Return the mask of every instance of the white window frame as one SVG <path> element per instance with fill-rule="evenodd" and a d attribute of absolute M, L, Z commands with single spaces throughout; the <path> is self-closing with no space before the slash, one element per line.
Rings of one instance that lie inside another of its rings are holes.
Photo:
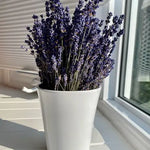
<path fill-rule="evenodd" d="M 133 106 L 127 102 L 123 100 L 118 96 L 119 94 L 120 77 L 121 65 L 121 58 L 123 46 L 123 38 L 121 38 L 118 45 L 117 45 L 115 53 L 113 56 L 116 59 L 115 70 L 111 73 L 110 77 L 105 80 L 104 87 L 104 95 L 103 99 L 105 100 L 114 99 L 118 102 L 125 106 L 129 109 L 130 106 L 130 111 L 131 111 L 137 115 L 141 116 L 141 118 L 150 123 L 150 117 L 146 114 L 137 108 Z M 124 49 L 126 48 L 128 52 L 127 51 L 127 55 L 129 55 L 129 51 L 128 51 L 130 48 L 130 57 L 127 56 L 129 62 L 129 59 L 133 60 L 134 50 L 134 44 L 135 36 L 136 28 L 135 26 L 131 26 L 133 27 L 129 29 L 129 38 L 131 39 L 129 42 L 128 47 L 127 47 L 125 42 L 125 45 L 126 47 Z M 114 8 L 111 3 L 110 5 L 110 10 L 112 9 L 113 12 L 117 12 L 114 14 L 124 14 L 125 10 L 126 0 L 115 0 L 110 1 L 113 3 L 113 1 L 115 5 L 119 5 L 122 6 L 122 9 L 118 10 L 114 10 Z M 129 88 L 130 90 L 131 85 L 131 81 L 132 73 L 131 69 L 133 65 L 133 61 L 132 61 L 130 66 L 126 66 L 128 74 L 125 75 L 127 75 L 126 78 L 128 78 L 129 84 L 126 88 Z M 133 0 L 134 6 L 134 8 L 130 8 L 133 9 L 134 9 L 134 10 L 130 10 L 132 11 L 131 13 L 135 12 L 135 10 L 136 8 L 137 10 L 137 5 L 135 6 L 137 0 Z M 136 24 L 136 17 L 135 15 L 135 19 L 133 22 Z M 120 1 L 120 5 L 119 3 Z M 134 15 L 136 14 L 132 14 Z M 127 30 L 126 32 L 128 32 Z M 111 90 L 108 90 L 109 89 Z"/>
<path fill-rule="evenodd" d="M 117 46 L 113 55 L 116 61 L 115 68 L 112 72 L 110 76 L 111 77 L 106 78 L 104 82 L 103 93 L 103 100 L 100 101 L 98 107 L 99 109 L 112 123 L 124 136 L 129 143 L 137 150 L 149 150 L 150 148 L 150 116 L 149 116 L 140 110 L 119 97 L 118 97 L 120 77 L 120 73 L 122 49 L 123 44 L 122 44 L 124 39 L 122 38 L 121 38 Z M 124 14 L 125 10 L 125 6 L 126 7 L 130 7 L 128 3 L 128 6 L 126 6 L 126 0 L 111 0 L 110 2 L 110 6 L 109 10 L 114 14 L 118 15 L 120 14 Z M 134 26 L 132 30 L 132 34 L 128 36 L 133 36 L 133 30 L 136 31 Z M 137 5 L 134 5 L 134 8 L 130 9 L 136 9 Z M 128 45 L 131 47 L 130 43 L 134 41 L 130 41 Z M 132 55 L 130 56 L 133 57 L 133 50 L 131 50 Z M 137 3 L 137 0 L 133 0 L 134 3 Z M 133 21 L 136 22 L 136 19 Z M 131 38 L 134 39 L 134 37 Z M 128 49 L 127 46 L 126 49 Z M 134 47 L 131 48 L 134 49 Z M 131 65 L 130 68 L 132 68 Z"/>

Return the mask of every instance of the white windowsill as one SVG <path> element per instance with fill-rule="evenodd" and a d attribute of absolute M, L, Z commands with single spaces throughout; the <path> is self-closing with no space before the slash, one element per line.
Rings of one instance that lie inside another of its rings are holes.
<path fill-rule="evenodd" d="M 31 94 L 30 95 L 18 90 L 9 88 L 2 86 L 0 86 L 0 134 L 0 149 L 11 150 L 46 150 L 45 138 L 44 136 L 42 119 L 39 100 L 37 99 L 37 95 Z M 134 150 L 126 140 L 117 130 L 101 113 L 97 112 L 95 120 L 95 128 L 93 131 L 93 135 L 91 145 L 91 150 Z"/>
<path fill-rule="evenodd" d="M 109 100 L 107 101 L 100 101 L 100 105 L 99 106 L 100 112 L 106 116 L 110 121 L 118 130 L 131 145 L 137 150 L 149 150 L 150 148 L 150 126 L 149 121 L 150 117 L 137 110 L 137 111 L 131 106 L 127 106 L 130 104 L 125 104 L 127 103 L 120 100 Z M 143 119 L 142 117 L 143 115 Z M 146 119 L 147 117 L 147 121 Z M 131 110 L 132 109 L 132 112 Z"/>

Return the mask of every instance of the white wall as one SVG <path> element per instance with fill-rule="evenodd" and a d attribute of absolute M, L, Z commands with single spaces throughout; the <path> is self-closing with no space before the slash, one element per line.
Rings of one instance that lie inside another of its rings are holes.
<path fill-rule="evenodd" d="M 96 17 L 100 18 L 98 19 L 104 19 L 102 20 L 106 19 L 107 16 L 109 11 L 109 1 L 111 0 L 106 0 L 105 3 L 99 3 L 101 4 L 99 8 L 97 10 Z"/>

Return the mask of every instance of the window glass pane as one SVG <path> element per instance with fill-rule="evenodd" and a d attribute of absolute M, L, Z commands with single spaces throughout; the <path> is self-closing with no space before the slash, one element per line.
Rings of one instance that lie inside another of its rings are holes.
<path fill-rule="evenodd" d="M 142 0 L 136 1 L 138 0 L 132 0 L 131 4 L 130 17 L 129 22 L 130 20 L 129 30 L 127 54 L 126 62 L 126 67 L 124 79 L 125 79 L 124 84 L 124 88 L 122 96 L 129 102 L 136 106 L 145 112 L 149 114 L 150 114 L 150 0 Z"/>

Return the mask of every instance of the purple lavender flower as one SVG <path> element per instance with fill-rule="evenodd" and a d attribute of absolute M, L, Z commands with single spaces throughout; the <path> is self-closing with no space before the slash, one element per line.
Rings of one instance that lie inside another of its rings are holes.
<path fill-rule="evenodd" d="M 124 34 L 124 29 L 121 29 L 117 34 L 118 38 L 119 37 Z"/>
<path fill-rule="evenodd" d="M 77 66 L 77 72 L 79 72 L 80 71 L 82 66 L 84 62 L 84 55 L 81 55 L 80 59 Z"/>
<path fill-rule="evenodd" d="M 58 72 L 57 65 L 57 61 L 55 56 L 53 54 L 51 58 L 53 65 L 52 66 L 53 70 L 57 73 Z"/>
<path fill-rule="evenodd" d="M 58 49 L 58 66 L 60 69 L 62 61 L 62 56 L 63 48 L 60 46 Z"/>
<path fill-rule="evenodd" d="M 68 78 L 66 73 L 64 76 L 64 87 L 68 86 L 67 85 L 67 82 Z"/>
<path fill-rule="evenodd" d="M 42 14 L 40 15 L 40 19 L 37 15 L 33 15 L 34 22 L 33 27 L 26 26 L 29 33 L 25 42 L 29 48 L 22 46 L 23 49 L 30 51 L 31 54 L 34 55 L 37 66 L 39 69 L 39 75 L 41 79 L 41 83 L 43 88 L 54 90 L 88 90 L 98 88 L 102 82 L 110 73 L 114 66 L 114 60 L 110 57 L 115 48 L 117 42 L 120 36 L 124 34 L 124 30 L 119 28 L 122 24 L 124 19 L 124 15 L 115 16 L 110 12 L 105 20 L 101 20 L 95 17 L 96 10 L 99 6 L 99 3 L 103 0 L 80 0 L 75 10 L 72 19 L 70 16 L 69 9 L 68 7 L 64 8 L 60 1 L 61 0 L 47 0 L 45 3 L 45 9 L 46 17 Z"/>

